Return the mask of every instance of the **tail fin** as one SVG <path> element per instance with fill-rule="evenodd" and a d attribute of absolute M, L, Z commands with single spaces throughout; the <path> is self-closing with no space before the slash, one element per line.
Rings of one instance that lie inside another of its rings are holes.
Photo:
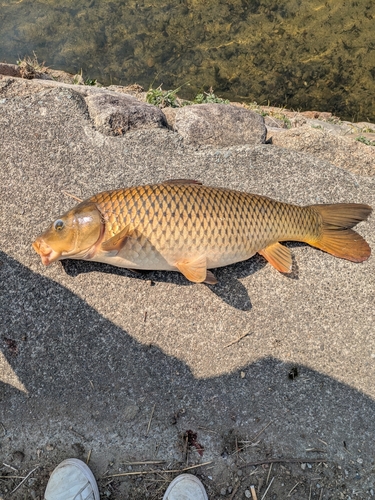
<path fill-rule="evenodd" d="M 361 221 L 366 220 L 373 210 L 370 206 L 363 204 L 349 204 L 315 205 L 309 207 L 319 213 L 323 220 L 322 229 L 319 238 L 312 241 L 308 241 L 308 243 L 337 257 L 349 260 L 355 262 L 361 262 L 367 260 L 371 254 L 371 250 L 367 242 L 357 233 L 351 229 L 354 226 Z"/>

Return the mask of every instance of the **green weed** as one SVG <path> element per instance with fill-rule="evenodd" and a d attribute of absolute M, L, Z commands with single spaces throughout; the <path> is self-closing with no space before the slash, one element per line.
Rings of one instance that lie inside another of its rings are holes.
<path fill-rule="evenodd" d="M 375 140 L 370 140 L 370 139 L 363 136 L 360 136 L 355 139 L 355 140 L 369 146 L 375 146 Z"/>

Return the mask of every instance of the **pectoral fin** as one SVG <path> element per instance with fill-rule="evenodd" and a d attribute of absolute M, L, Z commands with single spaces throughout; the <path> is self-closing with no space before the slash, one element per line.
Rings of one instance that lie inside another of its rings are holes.
<path fill-rule="evenodd" d="M 217 283 L 217 281 L 213 274 L 209 271 L 207 271 L 207 260 L 205 256 L 203 256 L 196 259 L 184 259 L 179 261 L 175 264 L 178 269 L 188 280 L 196 283 L 200 283 L 204 282 L 209 284 L 213 284 Z"/>
<path fill-rule="evenodd" d="M 101 249 L 105 251 L 115 251 L 119 252 L 126 242 L 128 238 L 133 236 L 133 232 L 129 224 L 113 237 L 101 244 Z"/>
<path fill-rule="evenodd" d="M 275 268 L 279 271 L 285 273 L 290 273 L 292 270 L 292 257 L 289 249 L 277 242 L 257 252 L 261 255 Z"/>

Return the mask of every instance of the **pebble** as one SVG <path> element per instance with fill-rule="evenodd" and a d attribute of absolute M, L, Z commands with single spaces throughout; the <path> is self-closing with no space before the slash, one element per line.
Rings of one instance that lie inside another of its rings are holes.
<path fill-rule="evenodd" d="M 226 488 L 222 488 L 220 492 L 221 495 L 224 496 L 226 495 L 227 491 L 227 489 Z"/>
<path fill-rule="evenodd" d="M 301 469 L 304 470 L 306 469 L 306 463 L 301 463 Z"/>
<path fill-rule="evenodd" d="M 241 469 L 237 471 L 237 475 L 240 476 L 242 476 L 243 472 Z"/>
<path fill-rule="evenodd" d="M 359 458 L 357 459 L 357 463 L 362 464 L 363 464 L 363 459 Z"/>
<path fill-rule="evenodd" d="M 251 498 L 251 494 L 250 490 L 245 490 L 245 497 L 247 498 Z"/>

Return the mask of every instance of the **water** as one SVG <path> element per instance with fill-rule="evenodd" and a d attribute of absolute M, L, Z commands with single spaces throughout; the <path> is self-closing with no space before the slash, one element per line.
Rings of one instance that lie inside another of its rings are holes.
<path fill-rule="evenodd" d="M 0 60 L 11 62 L 35 52 L 39 60 L 54 68 L 76 73 L 82 70 L 84 77 L 94 79 L 106 84 L 125 84 L 138 83 L 146 88 L 163 83 L 163 89 L 176 88 L 185 83 L 181 95 L 189 97 L 212 86 L 216 94 L 234 100 L 256 101 L 260 104 L 280 105 L 295 109 L 314 109 L 333 112 L 345 119 L 375 122 L 375 0 L 344 1 L 334 0 L 121 0 L 0 0 Z"/>

